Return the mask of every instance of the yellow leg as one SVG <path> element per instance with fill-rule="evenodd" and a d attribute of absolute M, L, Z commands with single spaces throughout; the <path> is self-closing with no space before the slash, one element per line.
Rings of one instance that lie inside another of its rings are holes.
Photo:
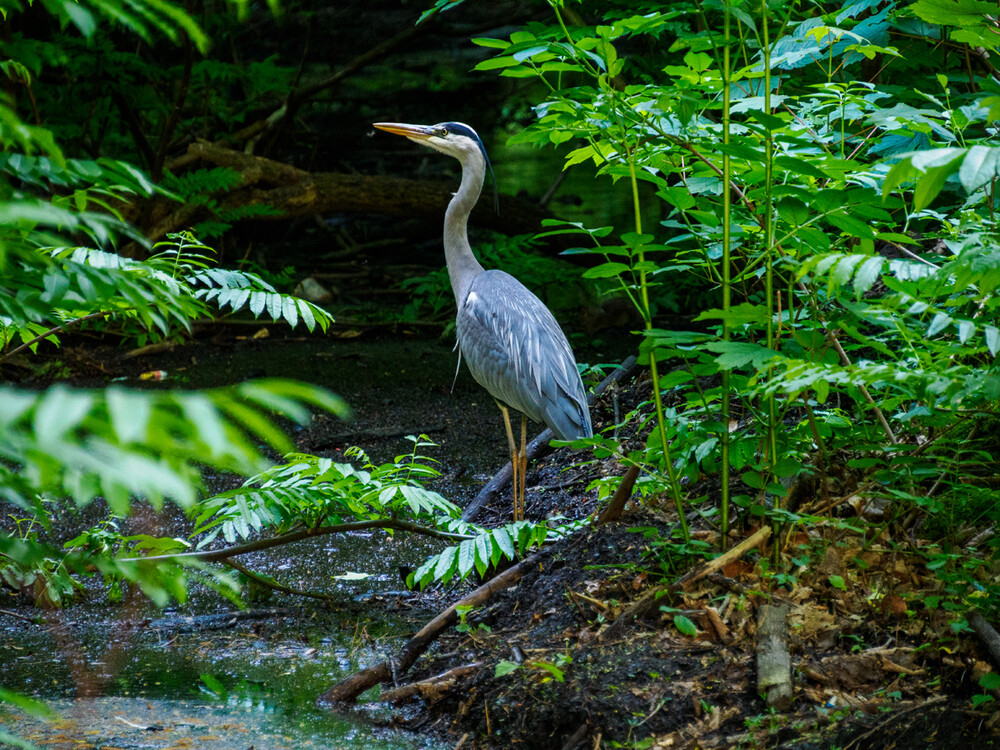
<path fill-rule="evenodd" d="M 526 493 L 526 472 L 527 466 L 526 443 L 526 416 L 522 413 L 521 426 L 521 437 L 520 452 L 518 457 L 520 468 L 519 476 L 520 482 L 520 500 L 519 517 L 515 520 L 523 520 L 525 507 Z"/>
<path fill-rule="evenodd" d="M 499 405 L 504 418 L 505 425 L 511 457 L 511 462 L 513 477 L 513 521 L 519 521 L 523 516 L 523 500 L 519 501 L 518 491 L 519 487 L 523 486 L 523 478 L 519 484 L 519 470 L 521 466 L 520 459 L 514 437 L 508 409 L 505 405 Z"/>

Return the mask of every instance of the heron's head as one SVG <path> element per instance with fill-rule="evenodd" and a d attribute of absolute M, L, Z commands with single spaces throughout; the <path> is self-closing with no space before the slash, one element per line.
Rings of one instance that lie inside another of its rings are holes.
<path fill-rule="evenodd" d="M 480 159 L 489 170 L 494 184 L 494 201 L 499 213 L 495 176 L 483 143 L 477 133 L 470 126 L 457 122 L 445 122 L 430 126 L 399 123 L 382 122 L 373 124 L 375 128 L 391 133 L 404 136 L 414 142 L 425 145 L 459 160 L 463 166 L 471 165 Z"/>
<path fill-rule="evenodd" d="M 469 155 L 480 155 L 488 164 L 488 158 L 481 140 L 476 132 L 470 126 L 456 122 L 445 122 L 429 126 L 400 123 L 374 123 L 374 127 L 391 133 L 404 136 L 413 141 L 454 157 L 464 163 Z"/>

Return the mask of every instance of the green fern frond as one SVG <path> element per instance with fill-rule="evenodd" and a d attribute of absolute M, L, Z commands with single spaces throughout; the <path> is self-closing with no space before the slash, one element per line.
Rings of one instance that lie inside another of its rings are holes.
<path fill-rule="evenodd" d="M 228 167 L 216 167 L 212 168 L 192 170 L 179 175 L 166 175 L 163 182 L 164 187 L 179 199 L 185 202 L 206 202 L 209 197 L 230 191 L 241 184 L 242 176 L 238 171 Z"/>
<path fill-rule="evenodd" d="M 475 536 L 427 558 L 424 562 L 407 580 L 408 585 L 424 588 L 431 583 L 448 583 L 453 580 L 462 581 L 474 570 L 481 575 L 504 559 L 513 560 L 546 543 L 553 542 L 577 532 L 590 522 L 585 518 L 555 526 L 527 521 L 519 521 L 494 529 L 486 529 L 466 525 L 466 532 L 471 528 L 476 530 Z"/>

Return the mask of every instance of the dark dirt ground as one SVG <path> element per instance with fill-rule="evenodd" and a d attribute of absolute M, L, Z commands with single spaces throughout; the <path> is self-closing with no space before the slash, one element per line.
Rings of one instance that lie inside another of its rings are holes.
<path fill-rule="evenodd" d="M 628 606 L 661 582 L 668 567 L 674 577 L 702 558 L 666 558 L 663 546 L 650 545 L 651 538 L 668 539 L 677 519 L 667 499 L 654 496 L 628 506 L 621 521 L 594 528 L 542 551 L 534 571 L 469 616 L 471 633 L 449 629 L 398 683 L 403 684 L 474 662 L 482 666 L 391 722 L 464 748 L 829 748 L 986 748 L 1000 744 L 997 712 L 970 704 L 989 657 L 973 635 L 953 636 L 944 613 L 922 609 L 911 601 L 934 584 L 917 563 L 896 557 L 888 546 L 869 545 L 833 528 L 803 529 L 800 542 L 826 549 L 812 570 L 797 570 L 798 584 L 792 591 L 776 588 L 762 573 L 761 550 L 752 551 L 687 593 L 658 600 L 669 612 L 656 611 L 611 639 L 604 632 Z M 235 334 L 229 329 L 179 349 L 125 359 L 121 352 L 85 345 L 60 354 L 80 385 L 100 385 L 121 377 L 134 384 L 142 371 L 166 370 L 170 383 L 191 387 L 219 384 L 220 369 L 233 381 L 255 376 L 292 376 L 324 384 L 347 397 L 358 417 L 351 425 L 323 418 L 293 434 L 299 450 L 330 455 L 358 443 L 378 461 L 408 449 L 404 434 L 427 431 L 438 443 L 443 477 L 434 488 L 457 502 L 467 502 L 504 460 L 501 424 L 494 406 L 463 371 L 451 395 L 454 362 L 445 345 L 400 335 L 374 340 L 368 335 L 337 341 L 286 336 L 254 339 L 252 329 Z M 536 520 L 554 512 L 582 518 L 596 509 L 596 491 L 585 489 L 598 476 L 623 474 L 625 468 L 610 459 L 562 470 L 583 456 L 560 449 L 529 468 L 527 514 Z M 756 690 L 755 637 L 758 608 L 767 602 L 788 602 L 795 704 L 788 712 L 770 711 Z M 642 375 L 594 409 L 595 430 L 605 428 L 649 396 L 649 381 Z M 476 582 L 449 589 L 434 588 L 406 604 L 415 630 Z M 476 520 L 488 525 L 509 518 L 510 495 L 506 492 Z M 698 626 L 695 636 L 683 635 L 673 623 L 678 612 Z M 400 615 L 400 599 L 389 597 L 368 604 Z M 696 521 L 694 537 L 714 542 L 714 531 Z M 495 675 L 501 661 L 517 665 L 508 675 Z M 829 584 L 834 572 L 848 580 L 844 589 Z M 848 567 L 855 557 L 864 557 L 867 568 Z"/>

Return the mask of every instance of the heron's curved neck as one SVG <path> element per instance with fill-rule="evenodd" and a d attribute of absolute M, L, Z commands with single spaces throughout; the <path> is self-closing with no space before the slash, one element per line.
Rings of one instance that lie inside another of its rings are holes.
<path fill-rule="evenodd" d="M 452 287 L 456 300 L 460 305 L 465 298 L 473 278 L 484 270 L 474 255 L 468 240 L 467 229 L 467 220 L 481 193 L 485 174 L 485 162 L 481 155 L 477 153 L 466 156 L 462 161 L 463 170 L 461 184 L 448 206 L 445 216 L 444 237 L 443 241 L 447 267 Z"/>

